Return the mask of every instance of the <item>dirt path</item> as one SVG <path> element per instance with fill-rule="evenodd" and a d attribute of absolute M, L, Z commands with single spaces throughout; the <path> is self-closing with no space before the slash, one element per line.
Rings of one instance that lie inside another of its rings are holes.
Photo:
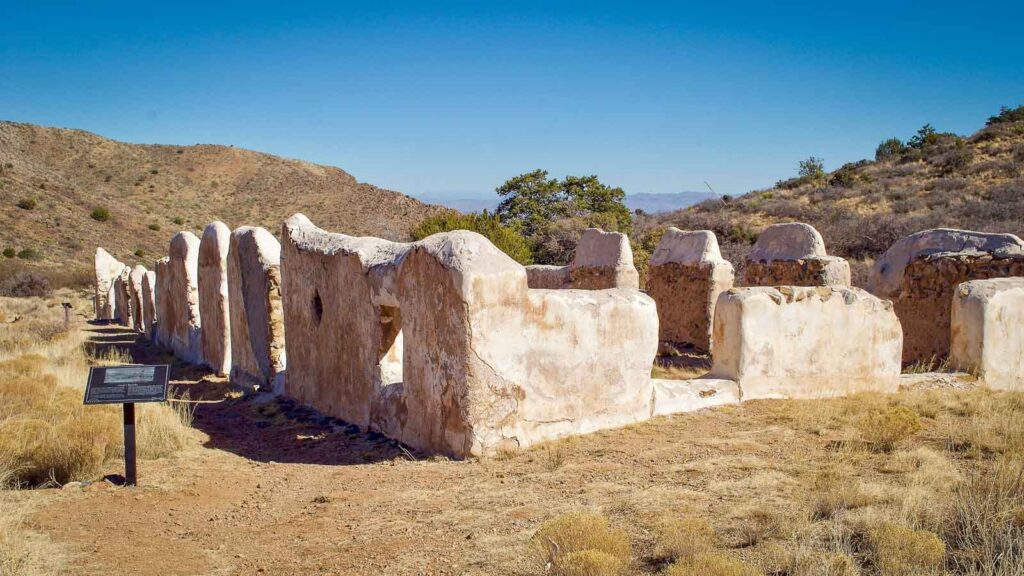
<path fill-rule="evenodd" d="M 214 403 L 199 404 L 195 413 L 196 446 L 172 458 L 140 462 L 140 487 L 126 489 L 97 482 L 86 488 L 27 491 L 25 497 L 36 502 L 36 526 L 67 546 L 74 555 L 74 574 L 537 574 L 539 566 L 529 552 L 528 540 L 542 522 L 559 513 L 582 508 L 602 511 L 629 531 L 634 541 L 637 571 L 655 572 L 647 559 L 651 540 L 644 523 L 667 511 L 689 509 L 709 514 L 760 490 L 767 499 L 789 495 L 812 460 L 825 452 L 825 441 L 779 424 L 771 412 L 751 406 L 680 416 L 550 444 L 514 456 L 477 461 L 456 462 L 407 454 L 393 442 L 278 401 L 238 397 L 224 381 L 182 364 L 119 327 L 91 327 L 90 346 L 126 348 L 137 362 L 171 362 L 175 392 Z M 808 438 L 805 450 L 787 450 L 800 435 Z M 113 462 L 108 473 L 121 473 L 119 462 Z"/>

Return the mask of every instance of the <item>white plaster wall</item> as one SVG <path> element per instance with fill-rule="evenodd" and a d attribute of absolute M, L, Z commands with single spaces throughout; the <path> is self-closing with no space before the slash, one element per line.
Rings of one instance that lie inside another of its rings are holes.
<path fill-rule="evenodd" d="M 958 286 L 952 303 L 951 338 L 951 356 L 954 363 L 963 370 L 976 373 L 983 384 L 992 388 L 1015 390 L 1024 390 L 1024 277 L 966 281 Z"/>

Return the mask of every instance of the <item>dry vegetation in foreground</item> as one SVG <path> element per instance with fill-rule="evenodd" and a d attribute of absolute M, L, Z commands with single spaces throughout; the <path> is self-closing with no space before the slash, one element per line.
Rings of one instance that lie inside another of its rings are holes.
<path fill-rule="evenodd" d="M 701 474 L 706 468 L 733 469 L 739 479 L 712 485 L 711 493 L 691 494 L 692 498 L 654 502 L 626 501 L 604 510 L 605 516 L 577 510 L 552 518 L 537 531 L 531 544 L 538 557 L 536 573 L 618 575 L 636 572 L 710 576 L 921 575 L 958 574 L 1004 576 L 1024 574 L 1024 398 L 1020 393 L 967 390 L 905 391 L 889 397 L 862 395 L 835 400 L 758 402 L 759 424 L 785 428 L 790 439 L 772 462 L 745 451 L 709 462 L 676 466 L 680 475 Z M 723 408 L 725 412 L 743 413 L 743 408 Z"/>
<path fill-rule="evenodd" d="M 99 358 L 87 356 L 84 346 L 84 333 L 74 324 L 65 330 L 61 301 L 75 300 L 80 308 L 87 304 L 70 292 L 62 291 L 57 299 L 26 298 L 22 299 L 0 298 L 0 490 L 58 486 L 74 480 L 96 480 L 106 462 L 123 456 L 123 433 L 119 406 L 84 406 L 81 400 L 90 364 L 132 363 L 125 352 L 113 349 Z M 28 531 L 22 523 L 25 511 L 0 492 L 0 574 L 53 574 L 56 555 L 52 550 L 45 550 L 46 540 Z M 138 433 L 139 457 L 145 459 L 159 458 L 183 450 L 192 436 L 188 404 L 142 405 L 139 412 Z"/>

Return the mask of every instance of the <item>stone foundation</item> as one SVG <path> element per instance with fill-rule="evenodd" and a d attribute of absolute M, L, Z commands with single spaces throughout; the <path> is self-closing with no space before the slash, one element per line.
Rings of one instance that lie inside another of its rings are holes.
<path fill-rule="evenodd" d="M 281 294 L 280 245 L 276 238 L 263 228 L 245 226 L 237 229 L 231 234 L 227 268 L 230 312 L 231 381 L 242 386 L 264 388 L 280 388 L 280 375 L 286 366 L 285 336 Z"/>
<path fill-rule="evenodd" d="M 1024 390 L 1024 277 L 967 281 L 956 288 L 953 299 L 951 325 L 951 358 L 954 364 L 962 370 L 976 374 L 981 382 L 988 387 L 1011 390 Z"/>
<path fill-rule="evenodd" d="M 744 270 L 744 283 L 748 286 L 849 286 L 851 282 L 850 266 L 844 259 L 827 255 L 822 237 L 818 231 L 808 224 L 800 223 L 787 223 L 769 226 L 762 232 L 746 260 Z"/>
<path fill-rule="evenodd" d="M 713 363 L 709 376 L 737 381 L 742 400 L 761 398 L 812 398 L 842 395 L 865 391 L 895 392 L 899 385 L 902 334 L 891 304 L 856 288 L 826 287 L 733 288 L 721 295 L 715 309 Z"/>

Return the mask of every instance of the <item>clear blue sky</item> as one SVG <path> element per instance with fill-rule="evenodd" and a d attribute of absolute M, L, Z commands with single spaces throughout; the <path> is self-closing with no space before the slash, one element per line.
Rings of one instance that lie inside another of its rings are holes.
<path fill-rule="evenodd" d="M 872 155 L 876 143 L 889 136 L 907 137 L 926 121 L 941 130 L 971 133 L 1002 105 L 1024 104 L 1024 2 L 850 2 L 845 8 L 818 1 L 781 6 L 771 2 L 626 3 L 590 2 L 490 3 L 227 3 L 65 2 L 0 0 L 0 118 L 87 130 L 132 143 L 222 143 L 335 165 L 365 181 L 409 193 L 488 193 L 509 176 L 540 167 L 556 175 L 593 173 L 630 193 L 702 190 L 706 180 L 720 193 L 741 193 L 793 175 L 799 158 L 824 156 L 827 168 Z"/>

